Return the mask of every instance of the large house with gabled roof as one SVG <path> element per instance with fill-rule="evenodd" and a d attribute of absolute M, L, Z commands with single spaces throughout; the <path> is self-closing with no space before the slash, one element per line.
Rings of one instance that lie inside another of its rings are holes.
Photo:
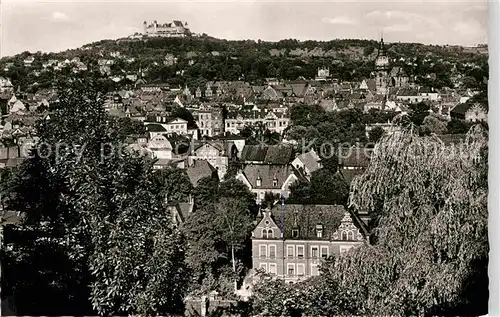
<path fill-rule="evenodd" d="M 480 122 L 482 121 L 487 122 L 488 110 L 488 106 L 483 104 L 479 103 L 464 102 L 466 103 L 460 103 L 451 109 L 450 114 L 452 118 L 460 119 L 465 120 L 471 122 Z"/>
<path fill-rule="evenodd" d="M 263 270 L 290 283 L 297 282 L 319 274 L 319 266 L 324 259 L 339 254 L 366 243 L 367 232 L 365 226 L 358 216 L 346 210 L 342 205 L 308 205 L 278 204 L 270 210 L 262 210 L 257 220 L 257 224 L 252 233 L 252 262 L 254 270 Z"/>

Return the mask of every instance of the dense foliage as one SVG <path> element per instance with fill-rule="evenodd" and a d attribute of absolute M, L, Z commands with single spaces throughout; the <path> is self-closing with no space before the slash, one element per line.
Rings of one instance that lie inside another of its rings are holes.
<path fill-rule="evenodd" d="M 251 254 L 250 232 L 253 228 L 253 220 L 256 214 L 255 198 L 243 183 L 234 179 L 230 179 L 219 182 L 210 178 L 203 178 L 195 189 L 196 212 L 187 218 L 181 229 L 185 236 L 189 245 L 186 254 L 186 260 L 192 272 L 191 291 L 204 292 L 215 291 L 233 297 L 234 283 L 244 277 L 245 273 L 244 268 L 250 266 Z"/>
<path fill-rule="evenodd" d="M 267 316 L 329 316 L 342 314 L 353 315 L 481 315 L 486 313 L 488 294 L 487 264 L 488 260 L 487 221 L 487 136 L 485 130 L 479 125 L 472 128 L 460 150 L 447 147 L 434 137 L 420 137 L 412 128 L 383 138 L 376 147 L 370 166 L 364 174 L 355 179 L 351 187 L 350 204 L 352 208 L 368 211 L 373 217 L 375 225 L 371 238 L 372 244 L 353 249 L 343 255 L 331 258 L 322 265 L 320 279 L 295 285 L 271 284 L 265 291 L 256 293 L 253 300 L 255 312 Z"/>
<path fill-rule="evenodd" d="M 21 212 L 26 216 L 18 229 L 12 230 L 6 241 L 12 248 L 3 254 L 3 295 L 13 296 L 19 315 L 79 315 L 83 314 L 116 315 L 143 314 L 147 315 L 168 314 L 182 311 L 182 301 L 186 284 L 187 268 L 184 264 L 184 243 L 179 232 L 172 227 L 170 217 L 164 210 L 162 189 L 153 176 L 152 163 L 119 149 L 125 136 L 120 134 L 117 120 L 105 115 L 98 87 L 84 81 L 75 81 L 63 87 L 60 102 L 54 105 L 50 120 L 41 120 L 37 128 L 37 134 L 40 138 L 37 149 L 11 176 L 2 180 L 2 195 L 5 199 L 6 208 Z"/>
<path fill-rule="evenodd" d="M 372 40 L 360 40 L 352 39 L 326 41 L 301 41 L 289 39 L 276 42 L 254 41 L 230 41 L 205 37 L 197 38 L 169 39 L 153 38 L 145 40 L 107 40 L 86 45 L 82 48 L 58 53 L 34 53 L 35 61 L 32 67 L 40 67 L 42 63 L 50 59 L 71 59 L 78 56 L 82 62 L 89 65 L 89 71 L 82 72 L 81 76 L 99 80 L 111 89 L 125 85 L 132 86 L 132 82 L 125 80 L 118 84 L 97 73 L 97 59 L 117 51 L 127 58 L 115 58 L 115 64 L 111 66 L 111 76 L 121 75 L 123 70 L 129 73 L 137 74 L 139 70 L 143 71 L 147 82 L 165 82 L 175 86 L 202 86 L 208 80 L 241 80 L 263 85 L 265 78 L 273 77 L 296 81 L 299 77 L 314 78 L 319 67 L 329 67 L 332 76 L 341 81 L 355 81 L 370 77 L 378 43 Z M 469 52 L 459 47 L 433 46 L 411 43 L 386 43 L 387 53 L 395 66 L 400 66 L 421 85 L 437 88 L 451 87 L 450 74 L 454 72 L 462 74 L 465 78 L 464 86 L 475 89 L 485 86 L 484 79 L 488 77 L 488 66 L 487 55 Z M 16 87 L 19 83 L 24 90 L 30 88 L 30 84 L 36 83 L 41 88 L 51 87 L 51 81 L 55 76 L 69 79 L 73 74 L 70 68 L 55 72 L 50 70 L 42 72 L 36 76 L 24 66 L 23 61 L 30 53 L 24 52 L 13 57 L 0 59 L 0 76 L 11 77 Z M 174 54 L 178 59 L 175 65 L 164 65 L 165 54 Z M 15 64 L 6 71 L 3 66 L 8 62 Z M 468 62 L 474 63 L 475 66 L 469 66 Z M 183 70 L 182 76 L 177 74 Z"/>

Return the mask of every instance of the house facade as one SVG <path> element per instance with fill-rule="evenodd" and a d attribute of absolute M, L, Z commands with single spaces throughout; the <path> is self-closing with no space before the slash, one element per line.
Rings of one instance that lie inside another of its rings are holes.
<path fill-rule="evenodd" d="M 153 137 L 152 137 L 150 141 L 148 142 L 147 147 L 152 153 L 152 157 L 158 159 L 165 160 L 169 160 L 173 158 L 173 156 L 172 145 L 164 135 L 157 135 Z"/>
<path fill-rule="evenodd" d="M 143 23 L 143 34 L 152 37 L 186 37 L 191 35 L 187 22 L 183 22 L 175 20 L 170 23 L 159 24 L 155 19 L 152 24 L 148 24 L 145 20 Z"/>
<path fill-rule="evenodd" d="M 469 121 L 470 122 L 478 122 L 483 121 L 487 122 L 488 109 L 486 105 L 478 103 L 472 103 L 466 102 L 468 103 L 461 103 L 457 105 L 451 109 L 450 114 L 452 118 Z"/>
<path fill-rule="evenodd" d="M 239 134 L 244 127 L 248 125 L 254 125 L 259 123 L 263 123 L 269 131 L 281 134 L 289 126 L 290 119 L 287 113 L 281 112 L 266 111 L 261 109 L 257 110 L 237 111 L 228 113 L 227 117 L 225 120 L 225 132 L 232 134 Z"/>
<path fill-rule="evenodd" d="M 290 186 L 299 179 L 300 175 L 296 172 L 292 166 L 288 164 L 284 165 L 260 164 L 247 164 L 236 174 L 236 179 L 240 180 L 248 187 L 250 191 L 256 195 L 256 203 L 260 204 L 264 201 L 266 193 L 284 197 L 287 198 L 290 194 Z"/>
<path fill-rule="evenodd" d="M 252 233 L 252 260 L 253 270 L 261 269 L 273 275 L 290 283 L 301 281 L 313 276 L 319 275 L 319 267 L 324 259 L 340 254 L 365 243 L 366 232 L 361 222 L 354 220 L 350 213 L 343 206 L 333 205 L 284 205 L 263 211 L 259 218 L 258 223 Z"/>
<path fill-rule="evenodd" d="M 194 149 L 192 155 L 188 156 L 188 166 L 193 165 L 195 160 L 204 160 L 206 161 L 217 170 L 217 173 L 220 180 L 223 179 L 227 171 L 229 164 L 229 155 L 232 153 L 227 153 L 223 143 L 213 142 L 208 142 L 206 143 L 197 145 Z"/>
<path fill-rule="evenodd" d="M 467 121 L 474 122 L 478 122 L 482 121 L 487 122 L 487 117 L 488 113 L 487 109 L 483 105 L 479 103 L 474 103 L 465 113 L 465 120 Z"/>
<path fill-rule="evenodd" d="M 166 130 L 168 134 L 172 134 L 175 133 L 181 135 L 186 135 L 188 134 L 187 121 L 179 118 L 177 118 L 169 122 L 164 125 Z"/>
<path fill-rule="evenodd" d="M 200 136 L 206 136 L 210 137 L 222 134 L 224 133 L 224 126 L 223 109 L 220 107 L 212 107 L 209 109 L 195 111 L 194 115 L 200 132 Z"/>

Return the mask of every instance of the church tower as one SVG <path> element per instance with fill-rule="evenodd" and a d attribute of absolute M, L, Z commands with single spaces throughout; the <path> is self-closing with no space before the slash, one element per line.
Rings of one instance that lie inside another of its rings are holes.
<path fill-rule="evenodd" d="M 384 44 L 382 36 L 380 41 L 377 56 L 375 62 L 376 84 L 377 94 L 387 95 L 388 91 L 388 78 L 389 64 L 389 60 L 386 54 Z"/>

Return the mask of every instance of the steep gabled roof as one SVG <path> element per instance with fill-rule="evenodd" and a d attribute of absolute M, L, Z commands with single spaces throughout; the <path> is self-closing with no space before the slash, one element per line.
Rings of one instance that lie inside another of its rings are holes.
<path fill-rule="evenodd" d="M 284 206 L 276 205 L 271 211 L 274 222 L 280 227 L 283 219 L 284 239 L 302 239 L 329 240 L 333 238 L 342 222 L 352 223 L 357 227 L 360 225 L 353 219 L 348 211 L 341 205 L 306 205 L 286 204 Z M 317 238 L 317 225 L 322 225 L 322 238 Z M 293 230 L 298 228 L 298 237 L 293 238 Z"/>
<path fill-rule="evenodd" d="M 354 147 L 349 148 L 342 148 L 339 154 L 339 163 L 341 166 L 352 167 L 362 167 L 366 168 L 369 164 L 373 150 L 373 149 L 368 148 Z"/>
<path fill-rule="evenodd" d="M 464 114 L 471 108 L 476 105 L 480 105 L 485 111 L 488 111 L 488 107 L 483 104 L 479 103 L 466 102 L 464 103 L 460 103 L 455 106 L 450 112 L 452 114 Z"/>
<path fill-rule="evenodd" d="M 291 174 L 295 174 L 294 169 L 289 165 L 280 165 L 258 164 L 250 164 L 243 167 L 242 173 L 253 188 L 259 189 L 281 189 Z M 260 186 L 257 186 L 257 179 L 261 179 Z M 276 183 L 273 182 L 276 180 Z"/>
<path fill-rule="evenodd" d="M 157 124 L 153 123 L 152 124 L 148 124 L 145 126 L 147 131 L 150 132 L 166 132 L 166 130 L 161 124 Z"/>
<path fill-rule="evenodd" d="M 193 186 L 195 187 L 197 186 L 199 181 L 204 178 L 207 177 L 216 177 L 217 173 L 216 169 L 207 161 L 203 160 L 195 160 L 192 166 L 189 166 L 186 170 L 186 172 Z"/>
<path fill-rule="evenodd" d="M 319 164 L 321 160 L 319 156 L 312 150 L 310 151 L 302 154 L 297 157 L 296 159 L 302 162 L 303 165 L 308 169 L 309 173 L 311 173 L 321 168 Z"/>
<path fill-rule="evenodd" d="M 293 148 L 289 146 L 281 145 L 274 145 L 270 146 L 264 145 L 245 145 L 242 151 L 241 158 L 242 162 L 257 162 L 271 164 L 276 164 L 280 165 L 287 164 L 292 160 Z"/>

